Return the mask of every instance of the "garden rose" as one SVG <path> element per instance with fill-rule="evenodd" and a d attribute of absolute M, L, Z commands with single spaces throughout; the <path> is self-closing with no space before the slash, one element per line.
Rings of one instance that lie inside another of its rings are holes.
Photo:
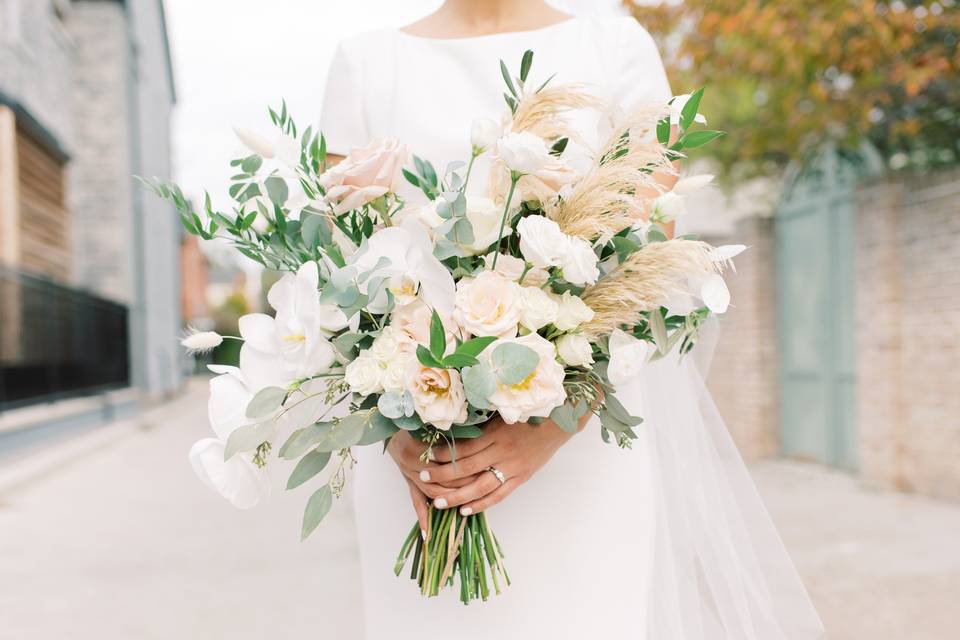
<path fill-rule="evenodd" d="M 558 303 L 542 290 L 536 287 L 522 287 L 519 298 L 520 312 L 519 323 L 531 332 L 536 332 L 541 328 L 555 321 L 559 308 Z"/>
<path fill-rule="evenodd" d="M 609 339 L 609 346 L 610 356 L 607 373 L 609 381 L 615 388 L 637 379 L 645 366 L 649 357 L 656 348 L 652 344 L 638 339 L 619 329 L 615 329 Z"/>
<path fill-rule="evenodd" d="M 459 281 L 455 299 L 454 318 L 464 330 L 476 336 L 487 336 L 508 337 L 516 335 L 520 311 L 519 303 L 520 287 L 515 283 L 492 271 L 483 271 L 476 278 Z"/>
<path fill-rule="evenodd" d="M 380 335 L 375 338 L 369 350 L 369 351 L 381 364 L 385 365 L 395 359 L 403 350 L 409 350 L 413 342 L 412 338 L 396 327 L 391 325 L 387 325 L 383 329 Z"/>
<path fill-rule="evenodd" d="M 365 396 L 382 391 L 382 384 L 383 368 L 375 356 L 368 349 L 360 352 L 357 358 L 348 364 L 345 369 L 345 380 L 352 392 Z"/>
<path fill-rule="evenodd" d="M 592 350 L 591 344 L 585 337 L 575 334 L 566 334 L 559 339 L 556 344 L 558 354 L 565 364 L 572 366 L 582 366 L 589 367 L 593 363 Z"/>
<path fill-rule="evenodd" d="M 529 132 L 510 132 L 497 141 L 497 154 L 510 171 L 526 174 L 534 174 L 552 162 L 552 158 L 546 143 L 543 139 Z"/>
<path fill-rule="evenodd" d="M 320 176 L 320 183 L 326 191 L 326 201 L 333 204 L 334 212 L 339 214 L 362 206 L 385 194 L 395 190 L 407 153 L 406 147 L 393 137 L 373 141 L 365 146 L 351 150 L 346 158 Z"/>
<path fill-rule="evenodd" d="M 568 242 L 560 263 L 564 279 L 573 284 L 580 286 L 595 283 L 599 276 L 599 270 L 597 265 L 598 259 L 591 245 L 582 239 L 567 236 Z"/>
<path fill-rule="evenodd" d="M 569 290 L 560 296 L 555 296 L 559 306 L 558 311 L 557 318 L 554 323 L 557 328 L 563 331 L 570 331 L 577 328 L 579 325 L 592 319 L 594 314 L 593 310 L 578 297 L 570 294 Z"/>
<path fill-rule="evenodd" d="M 408 368 L 412 360 L 416 360 L 416 356 L 412 349 L 398 352 L 396 356 L 390 361 L 386 363 L 381 382 L 383 388 L 385 392 L 396 392 L 404 390 L 407 385 L 407 374 Z"/>
<path fill-rule="evenodd" d="M 423 366 L 416 358 L 412 358 L 407 367 L 407 388 L 413 398 L 415 409 L 421 420 L 440 429 L 448 429 L 455 423 L 464 422 L 467 418 L 467 401 L 459 372 L 453 369 L 437 369 Z"/>
<path fill-rule="evenodd" d="M 490 404 L 495 407 L 505 422 L 509 424 L 526 421 L 533 417 L 548 417 L 554 408 L 563 404 L 566 400 L 566 393 L 563 386 L 565 374 L 564 368 L 556 359 L 556 352 L 553 344 L 538 334 L 532 333 L 521 337 L 501 339 L 495 342 L 483 352 L 489 365 L 490 355 L 503 342 L 514 342 L 534 350 L 539 356 L 538 364 L 532 373 L 519 384 L 505 385 L 498 381 L 494 391 L 489 398 Z"/>

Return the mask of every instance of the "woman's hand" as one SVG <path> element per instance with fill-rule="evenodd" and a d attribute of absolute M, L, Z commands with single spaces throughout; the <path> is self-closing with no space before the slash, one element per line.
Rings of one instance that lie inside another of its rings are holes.
<path fill-rule="evenodd" d="M 573 434 L 564 431 L 552 421 L 547 420 L 537 426 L 525 423 L 506 424 L 498 417 L 485 426 L 483 435 L 475 439 L 458 441 L 455 451 L 456 462 L 451 462 L 450 449 L 446 447 L 437 448 L 435 452 L 436 461 L 444 464 L 421 465 L 421 471 L 418 478 L 424 486 L 442 488 L 434 497 L 433 505 L 438 508 L 460 507 L 461 514 L 466 515 L 480 512 L 500 502 L 535 474 Z M 489 470 L 492 466 L 504 474 L 505 479 L 503 483 Z M 588 412 L 581 420 L 581 429 L 592 414 Z M 450 488 L 452 483 L 464 483 L 468 483 L 456 488 Z"/>
<path fill-rule="evenodd" d="M 420 459 L 426 448 L 424 443 L 411 436 L 409 432 L 401 431 L 393 435 L 388 445 L 387 449 L 403 475 L 408 485 L 413 503 L 421 529 L 426 531 L 428 527 L 428 499 L 434 499 L 451 489 L 465 486 L 476 480 L 473 476 L 463 477 L 443 483 L 428 483 L 421 480 L 420 472 L 425 466 Z M 443 454 L 446 454 L 446 448 L 442 448 Z M 442 451 L 436 447 L 434 451 Z"/>

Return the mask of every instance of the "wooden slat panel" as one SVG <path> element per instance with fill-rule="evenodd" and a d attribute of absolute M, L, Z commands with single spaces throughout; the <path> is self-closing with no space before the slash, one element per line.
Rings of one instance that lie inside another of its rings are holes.
<path fill-rule="evenodd" d="M 65 204 L 65 176 L 64 167 L 42 147 L 33 140 L 23 130 L 17 129 L 17 149 L 19 200 L 20 264 L 26 269 L 62 280 L 70 279 L 70 219 Z"/>

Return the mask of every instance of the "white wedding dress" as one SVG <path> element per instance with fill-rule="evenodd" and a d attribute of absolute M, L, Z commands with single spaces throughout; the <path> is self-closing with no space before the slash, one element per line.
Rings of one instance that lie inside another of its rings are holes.
<path fill-rule="evenodd" d="M 562 448 L 547 465 L 487 515 L 502 544 L 513 585 L 503 595 L 464 607 L 453 589 L 434 599 L 422 599 L 413 581 L 392 574 L 395 557 L 415 518 L 405 482 L 391 459 L 377 447 L 362 448 L 352 482 L 361 557 L 365 634 L 371 640 L 423 639 L 438 636 L 460 640 L 597 639 L 623 640 L 808 639 L 823 637 L 820 623 L 745 469 L 703 385 L 692 358 L 663 360 L 648 367 L 642 382 L 617 394 L 627 407 L 646 419 L 631 451 L 603 443 L 593 423 Z M 557 72 L 553 82 L 589 82 L 602 95 L 624 106 L 671 97 L 661 59 L 650 36 L 634 20 L 622 17 L 581 17 L 533 31 L 448 40 L 420 38 L 395 29 L 371 32 L 343 42 L 331 67 L 321 125 L 332 153 L 343 154 L 375 137 L 398 137 L 441 170 L 450 161 L 468 158 L 471 120 L 481 116 L 500 118 L 505 108 L 499 58 L 515 71 L 526 48 L 534 50 L 533 81 Z M 479 166 L 472 188 L 485 188 L 484 168 Z M 597 123 L 584 123 L 585 135 Z"/>

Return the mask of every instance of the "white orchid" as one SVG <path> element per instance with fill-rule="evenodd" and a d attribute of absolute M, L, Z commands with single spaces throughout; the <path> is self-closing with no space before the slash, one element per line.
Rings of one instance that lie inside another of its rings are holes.
<path fill-rule="evenodd" d="M 209 369 L 219 374 L 210 381 L 210 395 L 208 403 L 208 415 L 210 423 L 216 437 L 202 439 L 191 447 L 188 457 L 193 469 L 202 482 L 219 493 L 236 507 L 245 509 L 253 507 L 271 491 L 268 473 L 253 462 L 253 453 L 241 452 L 234 455 L 228 460 L 224 459 L 228 439 L 235 430 L 253 423 L 244 412 L 254 394 L 241 370 L 235 367 L 211 365 Z"/>
<path fill-rule="evenodd" d="M 296 275 L 287 274 L 268 291 L 268 302 L 276 311 L 276 318 L 260 313 L 248 314 L 239 318 L 240 333 L 245 342 L 241 352 L 241 367 L 248 372 L 252 383 L 257 390 L 263 386 L 282 386 L 294 380 L 306 378 L 328 371 L 335 361 L 335 351 L 326 336 L 347 326 L 347 320 L 340 308 L 319 303 L 318 284 L 319 275 L 316 263 L 308 262 L 301 266 Z"/>
<path fill-rule="evenodd" d="M 418 297 L 442 315 L 449 315 L 453 309 L 455 286 L 453 278 L 449 271 L 433 254 L 433 244 L 419 222 L 411 218 L 398 226 L 384 228 L 374 233 L 356 253 L 347 268 L 355 269 L 359 274 L 369 274 L 360 287 L 361 293 L 368 293 L 366 288 L 373 277 L 381 277 L 392 279 L 401 275 L 405 287 L 415 289 Z M 388 300 L 385 289 L 380 289 L 366 307 L 371 313 L 385 313 Z"/>

